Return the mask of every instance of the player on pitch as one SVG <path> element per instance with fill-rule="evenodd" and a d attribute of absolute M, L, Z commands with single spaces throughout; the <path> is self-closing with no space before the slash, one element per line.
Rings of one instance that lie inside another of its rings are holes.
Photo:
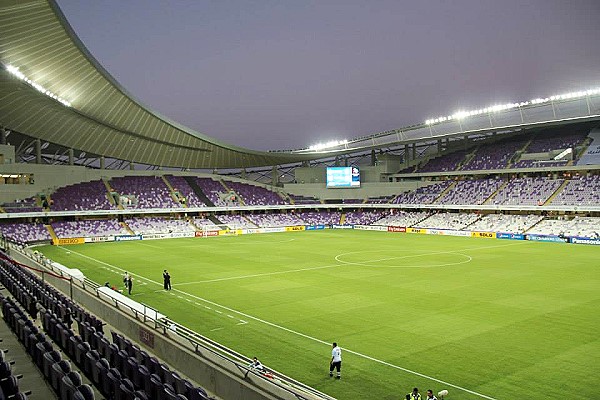
<path fill-rule="evenodd" d="M 330 369 L 329 376 L 333 378 L 333 370 L 336 369 L 337 373 L 336 379 L 341 379 L 341 366 L 342 362 L 341 353 L 341 349 L 337 344 L 335 341 L 332 346 L 332 357 L 330 363 Z"/>

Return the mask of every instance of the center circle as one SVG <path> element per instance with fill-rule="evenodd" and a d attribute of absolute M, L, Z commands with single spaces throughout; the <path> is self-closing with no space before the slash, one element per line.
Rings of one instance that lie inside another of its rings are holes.
<path fill-rule="evenodd" d="M 343 264 L 369 267 L 374 268 L 429 268 L 459 265 L 468 263 L 472 260 L 471 256 L 453 251 L 415 254 L 406 254 L 408 250 L 393 250 L 389 251 L 373 250 L 368 250 L 364 251 L 356 251 L 339 254 L 335 256 L 335 260 Z M 353 262 L 352 255 L 367 255 L 369 254 L 378 254 L 379 256 L 374 255 L 372 258 L 364 259 L 359 258 Z M 407 260 L 393 265 L 385 264 L 390 261 L 394 262 L 397 260 Z M 404 254 L 394 256 L 390 256 L 390 254 L 400 252 Z M 431 262 L 426 261 L 431 260 Z"/>

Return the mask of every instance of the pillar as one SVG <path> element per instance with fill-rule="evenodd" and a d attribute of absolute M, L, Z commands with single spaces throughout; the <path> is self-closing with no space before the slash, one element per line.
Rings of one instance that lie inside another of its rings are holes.
<path fill-rule="evenodd" d="M 74 164 L 74 152 L 73 148 L 69 148 L 68 151 L 68 164 L 71 166 L 75 165 Z"/>
<path fill-rule="evenodd" d="M 36 139 L 35 142 L 35 150 L 36 160 L 36 164 L 41 164 L 41 141 L 40 139 Z"/>

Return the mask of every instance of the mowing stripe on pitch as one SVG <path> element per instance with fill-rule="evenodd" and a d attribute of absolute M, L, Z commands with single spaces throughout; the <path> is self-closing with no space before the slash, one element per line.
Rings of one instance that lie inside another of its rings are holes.
<path fill-rule="evenodd" d="M 261 323 L 316 342 L 330 346 L 330 343 L 325 341 L 265 320 L 259 318 L 231 308 L 183 291 L 175 288 L 173 290 L 185 295 L 231 312 Z M 445 381 L 434 377 L 430 376 L 396 365 L 390 363 L 344 347 L 343 349 L 347 352 L 368 360 L 421 377 L 427 379 L 434 381 L 488 400 L 497 400 L 497 399 Z M 77 252 L 71 250 L 71 252 L 105 265 L 118 269 L 120 268 Z M 160 283 L 146 278 L 142 278 L 157 285 L 162 286 Z M 490 246 L 493 247 L 503 247 L 508 245 Z M 221 314 L 222 312 L 214 310 Z"/>

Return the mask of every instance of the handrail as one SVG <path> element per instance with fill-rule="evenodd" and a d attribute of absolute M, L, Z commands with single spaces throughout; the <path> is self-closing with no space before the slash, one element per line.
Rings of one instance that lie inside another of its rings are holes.
<path fill-rule="evenodd" d="M 247 380 L 250 374 L 280 388 L 293 395 L 299 400 L 314 400 L 315 397 L 326 400 L 335 400 L 335 398 L 269 368 L 266 373 L 257 371 L 249 367 L 251 359 L 168 318 L 153 318 L 144 311 L 142 321 L 146 325 L 152 326 L 156 330 L 160 330 L 163 334 L 176 335 L 188 342 L 191 349 L 194 353 L 201 354 L 201 349 L 208 352 L 238 369 L 241 373 L 240 378 Z M 118 309 L 128 309 L 138 321 L 140 312 L 125 303 L 113 298 L 109 301 L 105 296 L 99 296 L 98 288 L 103 286 L 85 277 L 82 282 L 73 278 L 72 283 Z M 16 245 L 10 247 L 37 264 L 64 277 L 63 271 L 58 270 L 45 259 L 34 253 L 27 247 L 23 249 Z M 156 308 L 140 303 L 156 315 L 160 314 Z"/>

